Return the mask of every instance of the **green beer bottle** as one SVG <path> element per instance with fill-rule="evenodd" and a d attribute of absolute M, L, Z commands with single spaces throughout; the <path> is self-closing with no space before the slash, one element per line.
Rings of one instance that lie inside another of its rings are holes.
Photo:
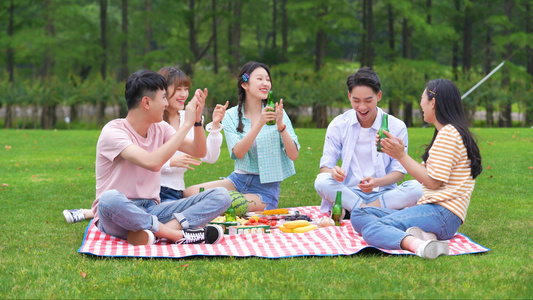
<path fill-rule="evenodd" d="M 273 91 L 271 90 L 268 92 L 267 105 L 270 106 L 275 109 L 275 104 L 273 98 Z M 269 121 L 268 120 L 267 125 L 275 125 L 275 120 L 271 121 Z"/>
<path fill-rule="evenodd" d="M 227 222 L 236 222 L 236 213 L 234 207 L 233 209 L 233 205 L 231 205 L 227 210 L 225 213 L 226 221 Z"/>
<path fill-rule="evenodd" d="M 383 130 L 389 132 L 388 125 L 388 114 L 384 113 L 383 114 L 381 126 L 378 132 L 379 138 L 379 140 L 377 146 L 377 150 L 378 152 L 382 152 L 381 140 L 388 137 L 384 134 Z"/>
<path fill-rule="evenodd" d="M 334 205 L 332 209 L 331 216 L 335 224 L 335 226 L 341 226 L 342 224 L 342 215 L 343 211 L 342 202 L 342 193 L 341 191 L 337 191 L 336 200 Z"/>

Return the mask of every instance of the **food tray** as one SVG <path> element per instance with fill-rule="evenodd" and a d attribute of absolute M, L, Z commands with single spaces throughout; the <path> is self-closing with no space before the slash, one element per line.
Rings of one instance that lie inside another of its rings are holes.
<path fill-rule="evenodd" d="M 268 215 L 263 215 L 262 213 L 250 212 L 246 213 L 245 217 L 248 218 L 252 217 L 253 216 L 264 217 L 268 219 L 269 220 L 277 220 L 284 219 L 287 217 L 295 216 L 296 215 L 295 211 L 289 211 L 289 213 L 287 214 Z"/>

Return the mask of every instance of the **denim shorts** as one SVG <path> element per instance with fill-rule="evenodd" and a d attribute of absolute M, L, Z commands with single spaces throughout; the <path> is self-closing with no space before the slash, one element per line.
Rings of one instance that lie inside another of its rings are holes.
<path fill-rule="evenodd" d="M 171 201 L 178 200 L 183 198 L 183 191 L 181 190 L 176 190 L 169 187 L 167 187 L 161 186 L 160 193 L 160 198 L 162 203 L 166 201 Z"/>
<path fill-rule="evenodd" d="M 247 174 L 240 174 L 233 172 L 225 179 L 231 180 L 236 188 L 236 190 L 243 194 L 254 194 L 258 195 L 262 202 L 267 205 L 265 210 L 273 209 L 277 208 L 279 200 L 280 188 L 280 182 L 263 183 L 262 185 L 260 182 L 259 175 Z"/>

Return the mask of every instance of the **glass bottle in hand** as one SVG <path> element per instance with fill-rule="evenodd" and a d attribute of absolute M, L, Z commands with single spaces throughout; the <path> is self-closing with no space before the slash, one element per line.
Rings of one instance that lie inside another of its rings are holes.
<path fill-rule="evenodd" d="M 275 109 L 275 105 L 273 97 L 273 91 L 271 90 L 268 92 L 267 105 Z M 267 125 L 275 125 L 275 120 L 272 120 L 267 122 Z"/>
<path fill-rule="evenodd" d="M 379 138 L 379 140 L 377 146 L 377 150 L 378 152 L 382 152 L 382 149 L 381 140 L 388 137 L 383 133 L 384 129 L 385 131 L 389 132 L 388 125 L 388 114 L 384 113 L 383 114 L 381 126 L 378 132 Z"/>

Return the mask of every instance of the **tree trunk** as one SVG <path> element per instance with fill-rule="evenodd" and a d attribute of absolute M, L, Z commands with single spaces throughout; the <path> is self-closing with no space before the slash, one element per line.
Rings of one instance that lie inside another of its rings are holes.
<path fill-rule="evenodd" d="M 217 17 L 216 4 L 216 0 L 212 0 L 213 23 L 213 29 L 212 27 L 213 35 L 213 50 L 214 70 L 214 74 L 218 74 L 218 50 L 217 29 Z"/>
<path fill-rule="evenodd" d="M 431 12 L 432 1 L 431 0 L 427 0 L 426 3 L 427 12 L 426 17 L 426 22 L 427 24 L 431 24 L 432 23 Z"/>
<path fill-rule="evenodd" d="M 327 12 L 327 7 L 325 3 L 318 9 L 317 16 L 317 22 L 320 24 L 316 34 L 316 42 L 315 46 L 316 46 L 315 68 L 315 72 L 317 72 L 324 66 L 326 54 L 327 38 L 324 26 L 322 23 L 322 18 L 326 16 Z"/>
<path fill-rule="evenodd" d="M 318 30 L 316 34 L 316 51 L 315 68 L 315 72 L 317 72 L 324 66 L 325 62 L 326 53 L 327 39 L 326 33 L 324 28 L 323 19 L 327 14 L 327 3 L 323 3 L 318 9 L 317 16 L 317 23 L 320 24 Z M 313 105 L 313 121 L 316 122 L 316 128 L 327 128 L 327 106 L 323 104 L 323 99 L 318 99 Z"/>
<path fill-rule="evenodd" d="M 103 81 L 105 82 L 106 75 L 107 61 L 107 40 L 106 36 L 107 26 L 107 0 L 100 0 L 100 19 L 101 39 L 102 55 L 102 59 L 100 67 L 100 73 Z M 103 125 L 105 117 L 106 99 L 101 99 L 97 101 L 97 123 L 99 126 Z"/>
<path fill-rule="evenodd" d="M 7 70 L 9 78 L 9 82 L 12 87 L 14 84 L 14 53 L 13 48 L 11 44 L 14 31 L 14 21 L 13 23 L 15 6 L 12 0 L 11 0 L 10 3 L 8 12 L 9 16 L 7 34 L 9 37 L 10 43 L 7 49 Z M 13 120 L 12 103 L 8 103 L 6 106 L 5 115 L 5 128 L 11 128 Z"/>
<path fill-rule="evenodd" d="M 188 8 L 189 8 L 188 18 L 189 38 L 189 49 L 193 55 L 195 57 L 199 51 L 199 48 L 196 36 L 195 17 L 196 19 L 195 12 L 195 0 L 189 0 Z M 193 65 L 193 58 L 190 58 L 184 67 L 183 71 L 191 77 L 195 76 L 194 75 Z"/>
<path fill-rule="evenodd" d="M 472 40 L 473 36 L 472 32 L 473 28 L 472 25 L 471 4 L 465 4 L 464 20 L 463 51 L 463 72 L 467 76 L 467 80 L 469 80 L 469 72 L 471 68 L 472 56 Z M 469 3 L 473 3 L 473 0 Z"/>
<path fill-rule="evenodd" d="M 471 2 L 465 5 L 464 20 L 463 50 L 463 72 L 465 76 L 466 80 L 470 81 L 470 73 L 472 58 L 472 39 L 473 35 L 472 32 L 473 28 L 472 23 L 472 11 L 471 6 L 474 1 L 475 0 L 471 0 Z M 476 110 L 476 105 L 475 100 L 471 99 L 466 100 L 468 101 L 463 101 L 463 108 L 467 122 L 469 126 L 474 126 L 474 117 Z"/>
<path fill-rule="evenodd" d="M 388 38 L 390 53 L 390 61 L 393 61 L 395 57 L 395 50 L 394 21 L 394 15 L 393 8 L 391 3 L 390 2 L 387 6 L 388 14 L 388 32 L 389 30 Z"/>
<path fill-rule="evenodd" d="M 373 20 L 373 5 L 372 0 L 363 0 L 363 14 L 362 18 L 363 28 L 363 33 L 361 39 L 361 66 L 365 66 L 372 67 L 373 65 L 373 46 L 372 48 L 374 27 Z"/>
<path fill-rule="evenodd" d="M 50 129 L 54 127 L 57 119 L 56 114 L 56 105 L 54 99 L 44 99 L 41 115 L 41 129 Z M 52 0 L 46 0 L 44 3 L 45 8 L 44 9 L 45 19 L 47 22 L 45 26 L 46 38 L 53 39 L 55 35 L 54 20 L 54 15 L 52 11 Z M 51 56 L 52 51 L 48 45 L 44 52 L 44 57 L 42 73 L 41 74 L 42 82 L 47 82 L 48 80 L 49 74 L 53 67 L 53 60 Z"/>
<path fill-rule="evenodd" d="M 120 81 L 125 80 L 129 77 L 128 62 L 129 61 L 128 54 L 128 0 L 122 0 L 122 33 L 123 37 L 121 45 L 121 64 Z"/>
<path fill-rule="evenodd" d="M 53 128 L 54 124 L 56 124 L 57 120 L 57 114 L 55 113 L 56 109 L 56 104 L 51 104 L 47 105 L 43 105 L 41 115 L 41 125 L 42 129 L 49 129 Z"/>
<path fill-rule="evenodd" d="M 525 126 L 533 126 L 533 100 L 530 96 L 526 103 L 526 109 Z M 531 76 L 533 84 L 533 52 L 529 43 L 526 47 L 527 71 Z M 531 35 L 532 31 L 531 18 L 531 6 L 529 2 L 526 5 L 526 33 Z"/>
<path fill-rule="evenodd" d="M 214 32 L 211 36 L 205 47 L 202 50 L 198 42 L 198 29 L 196 25 L 197 12 L 195 6 L 195 0 L 189 0 L 189 12 L 187 18 L 188 18 L 189 34 L 189 48 L 193 56 L 189 58 L 183 69 L 183 71 L 191 77 L 195 76 L 194 75 L 194 64 L 197 62 L 206 54 L 210 47 L 214 37 Z"/>
<path fill-rule="evenodd" d="M 373 4 L 372 0 L 366 0 L 367 2 L 367 13 L 366 11 L 368 24 L 367 27 L 367 37 L 366 56 L 366 65 L 371 68 L 373 65 L 373 35 L 374 31 L 373 14 Z"/>
<path fill-rule="evenodd" d="M 102 80 L 106 78 L 107 56 L 107 40 L 106 36 L 107 26 L 107 0 L 100 0 L 100 20 L 101 38 L 100 42 L 102 50 L 102 58 L 100 68 L 100 73 L 102 77 Z"/>
<path fill-rule="evenodd" d="M 452 72 L 454 77 L 454 81 L 457 81 L 459 77 L 458 76 L 458 72 L 459 72 L 458 68 L 459 64 L 459 44 L 457 40 L 453 40 L 452 53 Z M 460 11 L 460 2 L 459 0 L 455 0 L 454 2 L 456 11 L 458 14 Z M 457 31 L 460 32 L 460 29 L 456 28 Z"/>
<path fill-rule="evenodd" d="M 276 49 L 277 45 L 276 34 L 277 36 L 277 25 L 276 27 L 277 21 L 277 0 L 273 0 L 273 6 L 272 25 L 272 49 Z"/>
<path fill-rule="evenodd" d="M 241 31 L 241 20 L 242 4 L 242 0 L 233 0 L 233 17 L 230 23 L 228 35 L 229 39 L 229 56 L 230 54 L 229 69 L 231 74 L 236 75 L 238 74 L 240 67 L 240 53 Z"/>
<path fill-rule="evenodd" d="M 402 22 L 402 41 L 403 45 L 402 50 L 402 54 L 404 58 L 411 59 L 412 57 L 412 40 L 411 42 L 412 36 L 412 30 L 407 19 L 405 17 Z"/>
<path fill-rule="evenodd" d="M 152 26 L 150 16 L 150 14 L 152 10 L 152 0 L 145 0 L 145 11 L 149 14 L 144 18 L 145 22 L 145 37 L 146 43 L 145 41 L 144 55 L 145 55 L 152 51 L 152 45 L 151 47 L 152 37 Z M 148 67 L 146 61 L 144 61 L 143 65 L 145 69 L 146 68 Z M 217 0 L 212 0 L 215 1 Z"/>
<path fill-rule="evenodd" d="M 498 123 L 499 127 L 512 127 L 511 102 L 511 97 L 505 97 L 505 99 L 501 100 L 499 107 L 499 116 Z M 502 88 L 506 90 L 509 86 L 510 80 L 510 76 L 508 67 L 504 66 L 502 73 Z M 512 0 L 505 0 L 505 13 L 507 17 L 509 22 L 512 22 Z M 505 57 L 510 57 L 512 53 L 512 46 L 510 42 L 509 44 L 505 45 L 505 51 L 506 49 Z M 504 31 L 505 36 L 508 36 L 512 33 L 508 27 Z"/>
<path fill-rule="evenodd" d="M 362 8 L 362 17 L 363 31 L 361 35 L 361 44 L 360 57 L 360 61 L 361 67 L 365 66 L 366 62 L 366 56 L 367 52 L 366 50 L 367 46 L 366 42 L 367 38 L 366 39 L 367 33 L 367 10 L 368 0 L 363 0 L 362 3 L 363 7 Z"/>
<path fill-rule="evenodd" d="M 485 54 L 484 73 L 489 74 L 492 68 L 491 63 L 492 36 L 492 29 L 489 27 L 487 27 L 486 43 L 485 50 Z M 493 126 L 494 122 L 493 114 L 494 110 L 493 105 L 493 97 L 489 95 L 484 97 L 485 98 L 486 112 L 486 126 L 490 128 Z M 490 82 L 489 85 L 490 87 Z"/>
<path fill-rule="evenodd" d="M 13 2 L 13 0 L 11 0 L 8 12 L 9 16 L 7 33 L 8 37 L 9 35 L 10 43 L 7 50 L 7 71 L 9 75 L 9 82 L 12 83 L 14 82 L 14 52 L 12 46 L 12 39 L 14 32 L 14 12 L 15 6 Z"/>
<path fill-rule="evenodd" d="M 454 80 L 455 81 L 457 81 L 459 77 L 458 76 L 459 56 L 458 54 L 459 50 L 459 46 L 457 41 L 455 41 L 453 42 L 452 51 L 452 72 Z"/>
<path fill-rule="evenodd" d="M 74 103 L 70 105 L 70 117 L 71 123 L 77 120 L 79 116 L 78 115 L 78 104 L 76 103 Z"/>
<path fill-rule="evenodd" d="M 402 32 L 403 54 L 403 58 L 408 59 L 412 59 L 412 40 L 411 42 L 412 34 L 412 30 L 407 19 L 404 17 L 402 24 Z M 407 127 L 411 127 L 413 124 L 413 119 L 412 115 L 413 105 L 411 100 L 404 99 L 403 105 L 404 113 L 404 121 Z"/>
<path fill-rule="evenodd" d="M 122 31 L 123 39 L 121 45 L 121 68 L 119 81 L 124 81 L 128 78 L 129 74 L 128 64 L 129 60 L 128 53 L 128 37 L 129 39 L 128 30 L 128 0 L 122 0 Z M 125 102 L 121 101 L 118 103 L 119 107 L 119 118 L 125 118 L 127 114 L 127 106 Z"/>
<path fill-rule="evenodd" d="M 390 53 L 389 58 L 390 61 L 394 61 L 396 51 L 395 50 L 395 41 L 394 18 L 394 12 L 393 8 L 392 3 L 387 4 L 388 22 L 388 41 Z M 395 99 L 389 98 L 388 107 L 388 113 L 397 117 L 399 112 L 399 99 Z"/>
<path fill-rule="evenodd" d="M 281 0 L 282 20 L 282 61 L 287 63 L 288 59 L 288 19 L 287 15 L 286 6 L 287 0 Z"/>

